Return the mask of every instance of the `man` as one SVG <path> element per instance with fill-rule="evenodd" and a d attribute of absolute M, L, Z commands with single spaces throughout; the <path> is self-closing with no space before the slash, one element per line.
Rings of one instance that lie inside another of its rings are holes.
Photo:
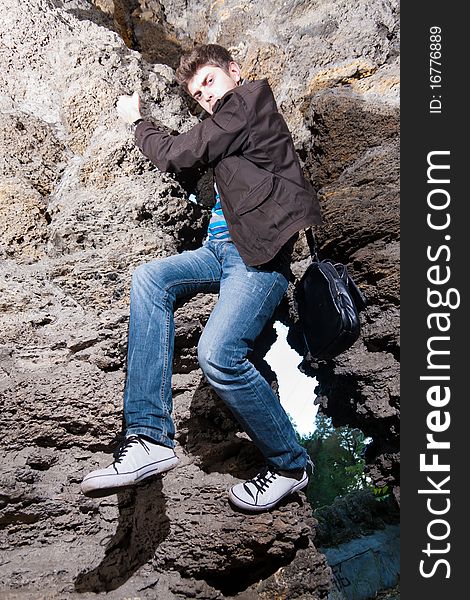
<path fill-rule="evenodd" d="M 291 423 L 271 387 L 246 357 L 255 341 L 287 290 L 292 247 L 299 230 L 320 222 L 319 204 L 314 192 L 303 176 L 288 128 L 279 112 L 267 81 L 242 82 L 240 68 L 225 48 L 211 44 L 199 46 L 182 58 L 177 73 L 178 82 L 211 115 L 186 133 L 172 136 L 141 117 L 139 95 L 119 97 L 117 111 L 125 122 L 135 124 L 136 145 L 162 171 L 180 172 L 205 165 L 214 166 L 216 202 L 202 248 L 150 262 L 137 268 L 132 278 L 126 390 L 124 400 L 125 438 L 114 454 L 114 462 L 106 468 L 91 472 L 82 482 L 83 493 L 94 496 L 105 495 L 175 467 L 178 461 L 174 451 L 171 382 L 174 335 L 173 307 L 177 298 L 203 292 L 219 292 L 219 298 L 201 336 L 198 346 L 198 360 L 207 380 L 230 409 L 266 459 L 266 465 L 255 478 L 232 486 L 228 497 L 236 507 L 255 512 L 271 509 L 288 494 L 304 488 L 308 484 L 306 450 L 299 445 Z"/>

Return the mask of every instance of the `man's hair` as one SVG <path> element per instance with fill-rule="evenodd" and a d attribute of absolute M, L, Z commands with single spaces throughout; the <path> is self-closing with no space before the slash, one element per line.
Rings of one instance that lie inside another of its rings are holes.
<path fill-rule="evenodd" d="M 176 71 L 176 81 L 188 92 L 187 84 L 200 68 L 204 66 L 209 65 L 220 67 L 228 74 L 229 72 L 229 66 L 233 59 L 231 55 L 227 49 L 217 44 L 196 45 L 192 50 L 181 57 L 179 66 Z"/>

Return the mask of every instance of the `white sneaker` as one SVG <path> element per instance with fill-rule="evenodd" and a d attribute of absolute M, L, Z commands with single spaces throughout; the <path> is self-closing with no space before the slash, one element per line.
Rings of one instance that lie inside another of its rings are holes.
<path fill-rule="evenodd" d="M 308 482 L 308 476 L 306 470 L 300 471 L 298 477 L 289 476 L 285 476 L 286 471 L 281 472 L 271 467 L 265 467 L 261 472 L 252 479 L 234 486 L 229 490 L 229 499 L 236 507 L 253 512 L 259 512 L 273 508 L 276 505 L 286 496 L 291 493 L 298 491 L 306 487 Z"/>
<path fill-rule="evenodd" d="M 174 467 L 179 461 L 173 449 L 158 444 L 133 434 L 125 438 L 113 453 L 114 461 L 106 468 L 93 471 L 85 476 L 81 484 L 81 490 L 86 496 L 97 497 L 106 496 L 117 492 L 121 488 L 135 485 L 149 477 L 160 474 Z"/>

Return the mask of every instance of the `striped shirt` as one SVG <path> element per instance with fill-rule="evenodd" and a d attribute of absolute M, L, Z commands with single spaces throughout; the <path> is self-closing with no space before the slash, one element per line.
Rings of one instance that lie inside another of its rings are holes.
<path fill-rule="evenodd" d="M 219 240 L 229 241 L 231 238 L 225 218 L 222 210 L 220 198 L 220 193 L 219 195 L 216 185 L 215 188 L 215 198 L 216 202 L 211 211 L 211 218 L 208 225 L 207 235 L 207 239 L 212 240 Z"/>

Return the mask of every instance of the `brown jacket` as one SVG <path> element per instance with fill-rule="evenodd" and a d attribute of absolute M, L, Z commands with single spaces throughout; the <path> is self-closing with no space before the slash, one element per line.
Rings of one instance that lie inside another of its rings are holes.
<path fill-rule="evenodd" d="M 162 171 L 178 172 L 203 165 L 213 165 L 223 211 L 231 237 L 245 263 L 254 266 L 262 265 L 271 260 L 288 240 L 300 230 L 321 222 L 319 205 L 315 192 L 304 177 L 287 125 L 278 110 L 268 82 L 264 79 L 247 83 L 230 90 L 215 104 L 213 114 L 186 133 L 171 135 L 144 120 L 136 126 L 136 143 L 142 152 Z"/>

